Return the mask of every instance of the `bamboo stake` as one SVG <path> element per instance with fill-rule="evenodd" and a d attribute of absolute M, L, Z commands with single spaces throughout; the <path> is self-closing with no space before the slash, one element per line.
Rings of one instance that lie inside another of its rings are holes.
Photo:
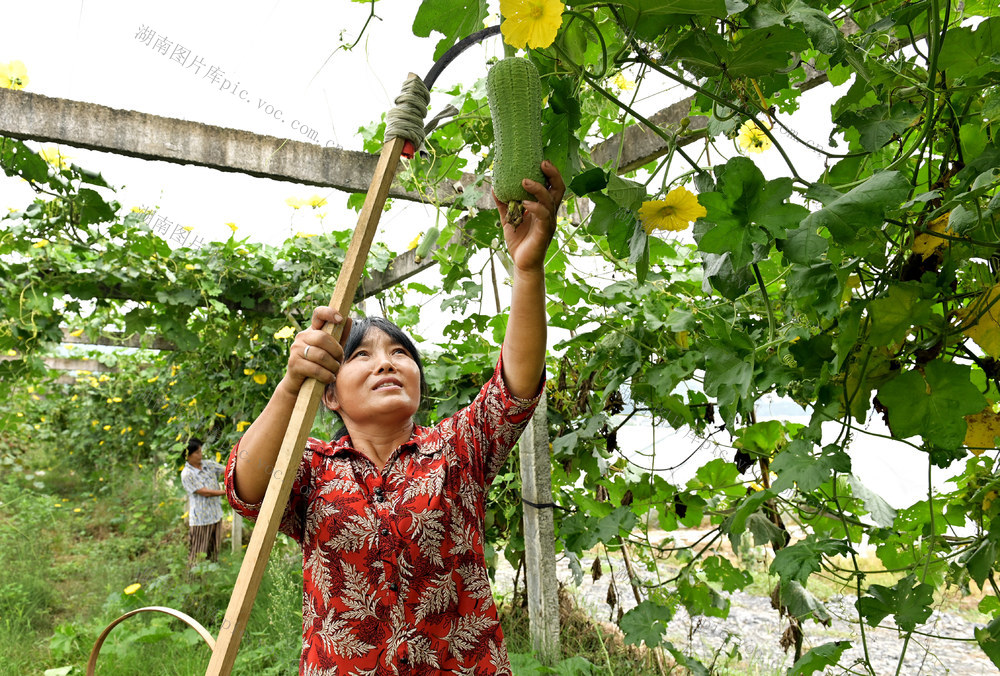
<path fill-rule="evenodd" d="M 270 478 L 256 526 L 253 531 L 219 635 L 205 676 L 229 676 L 265 569 L 304 449 L 324 388 L 323 384 L 314 379 L 307 379 L 300 390 Z M 348 317 L 352 302 L 360 281 L 366 260 L 406 139 L 396 137 L 384 145 L 330 303 L 344 318 Z M 340 339 L 343 325 L 327 325 L 322 328 L 336 340 Z M 408 79 L 418 77 L 410 72 Z"/>

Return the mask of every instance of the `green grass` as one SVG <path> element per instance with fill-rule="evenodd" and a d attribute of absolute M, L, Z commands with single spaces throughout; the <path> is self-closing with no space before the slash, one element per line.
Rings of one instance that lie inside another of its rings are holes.
<path fill-rule="evenodd" d="M 218 564 L 203 563 L 192 572 L 187 569 L 186 526 L 181 518 L 185 505 L 179 488 L 169 485 L 170 477 L 137 468 L 103 475 L 104 481 L 86 482 L 71 470 L 54 467 L 43 476 L 26 478 L 22 471 L 6 471 L 0 480 L 0 659 L 4 673 L 40 674 L 49 669 L 73 666 L 82 674 L 94 640 L 104 627 L 127 610 L 148 605 L 163 605 L 186 612 L 216 634 L 238 574 L 239 560 L 229 550 L 228 541 Z M 301 559 L 293 543 L 278 544 L 272 557 L 243 640 L 236 672 L 271 675 L 296 673 L 301 639 Z M 203 674 L 211 653 L 205 644 L 180 622 L 159 614 L 141 614 L 116 627 L 106 641 L 99 660 L 99 674 Z M 49 467 L 44 458 L 28 457 L 21 463 L 33 467 Z M 125 594 L 124 589 L 136 582 L 142 586 L 137 593 Z"/>

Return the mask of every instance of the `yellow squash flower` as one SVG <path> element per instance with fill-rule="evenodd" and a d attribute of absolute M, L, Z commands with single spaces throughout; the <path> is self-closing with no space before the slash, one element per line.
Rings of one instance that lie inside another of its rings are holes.
<path fill-rule="evenodd" d="M 32 245 L 33 248 L 43 248 L 49 244 L 49 240 L 45 239 L 42 239 Z"/>
<path fill-rule="evenodd" d="M 226 225 L 230 228 L 232 232 L 236 232 L 238 228 L 234 222 L 228 222 L 224 225 Z"/>
<path fill-rule="evenodd" d="M 612 81 L 620 90 L 628 91 L 635 88 L 635 82 L 632 81 L 626 78 L 623 73 L 620 72 L 615 75 Z"/>
<path fill-rule="evenodd" d="M 421 232 L 407 245 L 406 250 L 411 250 L 417 248 L 422 238 L 424 233 Z"/>
<path fill-rule="evenodd" d="M 500 11 L 504 19 L 501 25 L 501 31 L 506 43 L 516 48 L 528 47 L 534 49 L 545 48 L 552 44 L 562 23 L 563 3 L 556 0 L 500 0 Z"/>
<path fill-rule="evenodd" d="M 71 332 L 68 334 L 74 337 L 79 337 L 84 333 L 84 329 L 81 328 Z"/>
<path fill-rule="evenodd" d="M 246 427 L 250 426 L 252 424 L 248 421 L 239 421 L 236 426 L 239 433 L 242 433 Z"/>
<path fill-rule="evenodd" d="M 688 228 L 691 222 L 706 215 L 707 211 L 698 201 L 697 197 L 682 186 L 670 191 L 663 200 L 647 201 L 642 204 L 639 210 L 640 221 L 647 233 L 651 233 L 655 230 L 680 231 Z"/>
<path fill-rule="evenodd" d="M 313 195 L 307 201 L 309 205 L 314 208 L 318 208 L 326 205 L 327 203 L 326 199 L 318 195 Z"/>
<path fill-rule="evenodd" d="M 5 88 L 19 90 L 24 89 L 30 80 L 27 76 L 25 64 L 18 60 L 4 64 L 0 64 L 0 88 Z"/>
<path fill-rule="evenodd" d="M 740 128 L 737 138 L 739 146 L 746 151 L 753 153 L 761 153 L 769 149 L 772 145 L 770 138 L 751 120 L 747 120 Z"/>
<path fill-rule="evenodd" d="M 307 204 L 305 200 L 295 197 L 290 197 L 285 200 L 286 204 L 294 209 L 299 209 Z"/>
<path fill-rule="evenodd" d="M 257 384 L 262 385 L 267 382 L 267 378 L 266 374 L 260 373 L 256 373 L 258 374 L 253 375 L 253 379 Z"/>
<path fill-rule="evenodd" d="M 47 163 L 60 169 L 64 169 L 67 165 L 65 160 L 70 159 L 70 156 L 64 155 L 58 147 L 48 147 L 40 150 L 39 154 Z"/>
<path fill-rule="evenodd" d="M 130 585 L 123 590 L 126 595 L 131 595 L 138 591 L 141 587 L 141 583 L 135 583 Z"/>
<path fill-rule="evenodd" d="M 252 375 L 256 372 L 255 371 L 254 369 L 247 368 L 243 369 L 244 375 Z"/>
<path fill-rule="evenodd" d="M 281 329 L 273 334 L 275 339 L 285 339 L 293 337 L 295 334 L 295 329 L 290 326 L 286 326 Z"/>

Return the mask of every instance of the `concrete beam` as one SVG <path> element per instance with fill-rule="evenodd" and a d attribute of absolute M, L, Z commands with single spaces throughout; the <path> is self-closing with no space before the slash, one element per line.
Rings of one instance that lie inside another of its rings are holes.
<path fill-rule="evenodd" d="M 44 357 L 43 360 L 47 367 L 52 370 L 65 371 L 89 371 L 93 373 L 102 372 L 118 372 L 117 368 L 107 366 L 98 361 L 89 359 L 78 359 L 54 357 Z M 13 357 L 5 355 L 0 355 L 0 361 L 8 361 L 18 359 L 21 357 Z"/>
<path fill-rule="evenodd" d="M 362 152 L 334 148 L 195 122 L 112 108 L 96 104 L 49 97 L 20 90 L 0 89 L 0 136 L 55 143 L 144 159 L 201 166 L 276 180 L 333 188 L 347 192 L 367 192 L 378 156 Z M 452 184 L 442 184 L 432 196 L 405 190 L 396 183 L 390 188 L 389 197 L 450 205 L 460 194 Z M 490 192 L 486 190 L 480 200 L 480 208 L 493 208 Z M 467 185 L 474 183 L 474 175 L 464 174 L 460 184 Z"/>
<path fill-rule="evenodd" d="M 85 334 L 80 336 L 72 336 L 68 328 L 63 328 L 62 344 L 96 345 L 174 351 L 178 350 L 176 345 L 160 336 L 147 336 L 136 334 L 128 336 L 121 333 L 117 333 L 95 337 L 90 337 Z"/>

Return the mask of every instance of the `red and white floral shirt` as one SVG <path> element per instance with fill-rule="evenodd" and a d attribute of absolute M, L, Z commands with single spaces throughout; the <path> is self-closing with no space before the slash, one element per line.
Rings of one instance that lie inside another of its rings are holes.
<path fill-rule="evenodd" d="M 369 459 L 353 448 L 347 435 L 332 443 L 309 438 L 280 529 L 302 545 L 304 574 L 302 676 L 409 674 L 511 674 L 511 670 L 484 560 L 485 500 L 489 487 L 530 418 L 541 394 L 527 401 L 510 395 L 501 375 L 502 359 L 491 378 L 469 406 L 433 427 L 416 426 L 410 440 L 395 450 L 380 473 Z M 233 479 L 239 443 L 233 449 L 226 469 L 225 484 L 230 505 L 246 518 L 256 519 L 262 503 L 246 504 L 235 495 Z"/>

